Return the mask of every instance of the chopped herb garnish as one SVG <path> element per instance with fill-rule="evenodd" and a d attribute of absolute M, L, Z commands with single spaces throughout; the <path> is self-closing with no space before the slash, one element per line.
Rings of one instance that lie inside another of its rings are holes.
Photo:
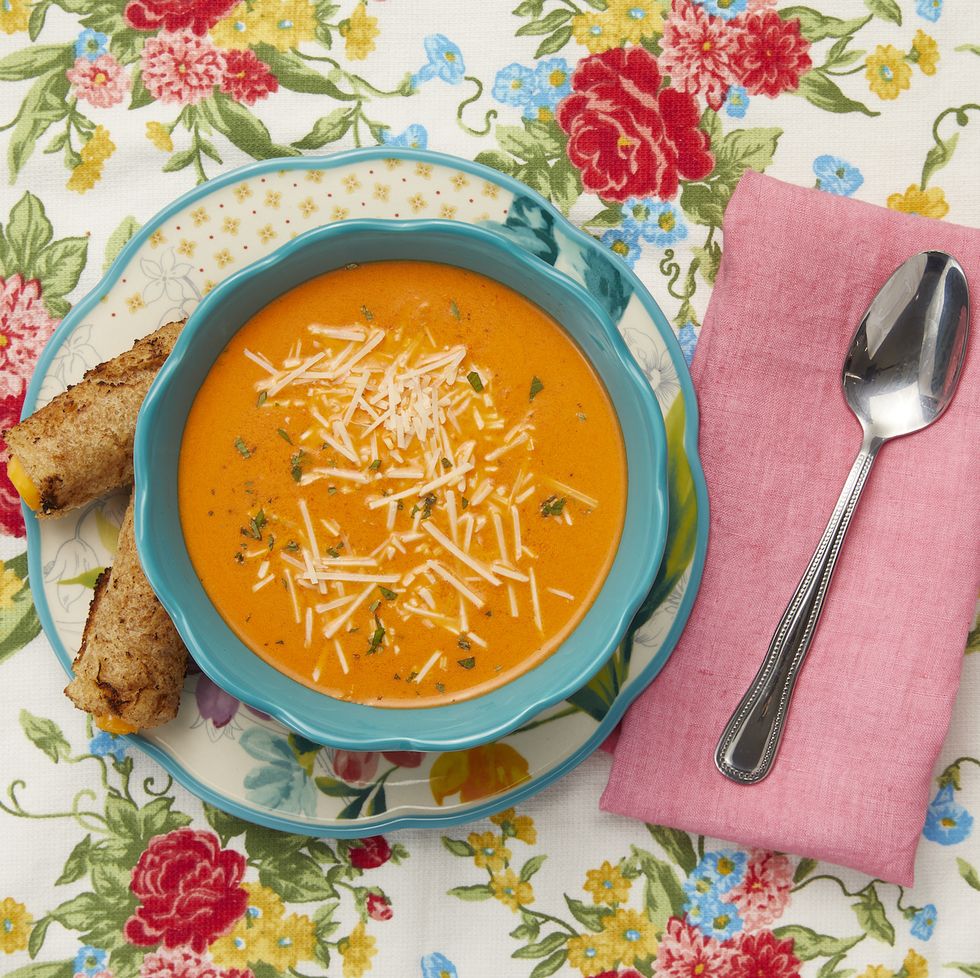
<path fill-rule="evenodd" d="M 261 391 L 257 398 L 256 406 L 261 407 L 266 401 L 268 397 L 267 391 Z"/>
<path fill-rule="evenodd" d="M 275 536 L 270 534 L 267 539 L 267 546 L 270 551 L 274 548 L 275 544 Z"/>
<path fill-rule="evenodd" d="M 332 495 L 336 493 L 337 491 L 336 487 L 334 486 L 328 486 L 327 491 L 328 495 Z"/>
<path fill-rule="evenodd" d="M 242 457 L 246 459 L 250 458 L 252 453 L 247 446 L 240 435 L 233 444 Z"/>
<path fill-rule="evenodd" d="M 441 460 L 441 464 L 444 470 L 449 470 L 452 466 L 452 464 L 448 458 L 444 457 Z"/>
<path fill-rule="evenodd" d="M 262 530 L 266 523 L 266 518 L 263 510 L 261 508 L 256 515 L 250 519 L 249 527 L 245 527 L 241 528 L 242 535 L 261 541 L 263 537 Z"/>
<path fill-rule="evenodd" d="M 361 312 L 365 319 L 369 322 L 373 321 L 374 316 L 372 312 L 366 307 L 363 303 L 361 307 Z"/>
<path fill-rule="evenodd" d="M 456 320 L 460 320 L 461 316 L 459 308 L 455 300 L 450 300 L 450 311 L 452 315 Z"/>
<path fill-rule="evenodd" d="M 277 428 L 277 432 L 281 438 L 283 438 L 287 443 L 291 445 L 293 444 L 291 438 L 287 432 L 282 428 Z"/>
<path fill-rule="evenodd" d="M 379 586 L 379 590 L 384 598 L 389 601 L 393 601 L 397 599 L 398 595 L 396 592 L 390 589 L 383 586 Z"/>
<path fill-rule="evenodd" d="M 381 604 L 380 598 L 375 600 L 369 606 L 369 610 L 372 614 L 377 611 Z"/>
<path fill-rule="evenodd" d="M 412 671 L 409 675 L 407 681 L 414 681 L 414 680 L 418 674 L 416 671 Z"/>
<path fill-rule="evenodd" d="M 369 466 L 369 470 L 374 471 L 378 471 L 381 466 L 381 459 L 374 459 Z"/>
<path fill-rule="evenodd" d="M 290 539 L 285 545 L 284 549 L 287 551 L 294 552 L 300 550 L 299 545 L 297 541 Z"/>
<path fill-rule="evenodd" d="M 422 511 L 422 520 L 429 519 L 431 516 L 432 508 L 438 499 L 435 494 L 430 492 L 424 497 Z"/>
<path fill-rule="evenodd" d="M 587 420 L 587 416 L 583 413 L 579 412 L 575 415 L 579 421 L 584 422 Z"/>
<path fill-rule="evenodd" d="M 339 558 L 340 552 L 337 548 L 333 547 L 329 547 L 327 550 L 327 554 L 332 558 Z"/>
<path fill-rule="evenodd" d="M 296 482 L 300 482 L 303 474 L 302 467 L 302 463 L 308 455 L 304 450 L 299 450 L 290 457 L 290 470 L 292 477 Z M 280 430 L 281 435 L 285 433 Z"/>
<path fill-rule="evenodd" d="M 471 649 L 471 644 L 461 635 L 458 640 L 458 647 L 462 649 L 467 651 Z"/>
<path fill-rule="evenodd" d="M 475 664 L 475 657 L 471 656 L 463 659 L 457 660 L 457 664 L 463 668 L 467 670 L 474 668 Z"/>
<path fill-rule="evenodd" d="M 482 392 L 484 388 L 482 381 L 479 375 L 476 371 L 471 371 L 466 377 L 474 391 L 478 392 Z"/>
<path fill-rule="evenodd" d="M 244 560 L 244 556 L 241 552 L 237 552 L 234 556 L 234 558 L 239 564 L 243 564 Z"/>
<path fill-rule="evenodd" d="M 461 506 L 462 510 L 466 510 L 469 505 L 469 501 L 467 497 L 463 496 L 461 498 Z"/>
<path fill-rule="evenodd" d="M 553 495 L 543 501 L 540 508 L 541 514 L 545 517 L 561 515 L 566 503 L 566 498 Z"/>
<path fill-rule="evenodd" d="M 376 627 L 371 639 L 368 654 L 372 654 L 376 652 L 383 640 L 385 634 L 385 630 L 383 626 L 377 618 L 375 618 L 376 623 Z"/>
<path fill-rule="evenodd" d="M 437 682 L 435 686 L 437 690 L 440 694 L 445 694 L 445 687 L 443 683 Z"/>
<path fill-rule="evenodd" d="M 533 401 L 537 394 L 541 392 L 544 388 L 543 384 L 537 376 L 533 376 L 530 386 L 529 395 L 529 401 Z"/>

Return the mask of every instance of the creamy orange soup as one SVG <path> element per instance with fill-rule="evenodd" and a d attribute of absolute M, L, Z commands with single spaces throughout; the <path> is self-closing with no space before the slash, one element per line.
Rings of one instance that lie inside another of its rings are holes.
<path fill-rule="evenodd" d="M 481 694 L 516 677 L 553 652 L 587 612 L 611 566 L 623 527 L 627 467 L 620 429 L 607 394 L 585 357 L 553 319 L 514 291 L 476 273 L 434 263 L 397 261 L 350 266 L 310 281 L 279 297 L 245 324 L 221 353 L 196 398 L 185 430 L 179 466 L 179 503 L 184 535 L 194 567 L 218 611 L 247 646 L 276 668 L 308 686 L 345 700 L 395 707 L 444 704 Z"/>

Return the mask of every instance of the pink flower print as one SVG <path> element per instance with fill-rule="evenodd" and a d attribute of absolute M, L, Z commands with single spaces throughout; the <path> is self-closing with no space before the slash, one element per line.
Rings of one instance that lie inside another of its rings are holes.
<path fill-rule="evenodd" d="M 789 860 L 786 856 L 767 851 L 757 851 L 752 852 L 743 880 L 726 895 L 726 899 L 735 904 L 747 930 L 751 931 L 767 926 L 782 914 L 789 902 L 792 885 L 792 868 Z"/>
<path fill-rule="evenodd" d="M 654 970 L 658 978 L 728 978 L 730 965 L 733 953 L 731 948 L 703 935 L 701 931 L 679 918 L 673 917 L 668 920 L 664 934 L 659 944 Z"/>
<path fill-rule="evenodd" d="M 79 57 L 66 73 L 77 97 L 98 108 L 109 108 L 122 102 L 130 87 L 131 82 L 122 65 L 110 54 L 104 54 L 92 61 L 85 57 Z"/>
<path fill-rule="evenodd" d="M 161 34 L 145 41 L 142 54 L 142 81 L 154 98 L 165 103 L 196 104 L 208 97 L 223 75 L 225 66 L 224 57 L 209 41 L 197 37 L 188 31 L 175 34 Z"/>
<path fill-rule="evenodd" d="M 144 957 L 140 972 L 140 978 L 221 978 L 221 971 L 207 955 L 201 955 L 187 947 L 163 948 Z"/>
<path fill-rule="evenodd" d="M 747 9 L 749 13 L 769 8 L 775 7 L 777 0 L 748 0 L 748 5 Z"/>
<path fill-rule="evenodd" d="M 58 323 L 48 312 L 41 300 L 41 283 L 35 279 L 25 281 L 19 273 L 5 279 L 0 275 L 0 397 L 20 396 L 25 389 L 40 351 L 50 337 Z"/>
<path fill-rule="evenodd" d="M 352 786 L 366 785 L 372 781 L 377 771 L 379 763 L 379 755 L 374 752 L 357 752 L 339 749 L 332 751 L 331 764 L 334 775 L 340 780 Z"/>
<path fill-rule="evenodd" d="M 673 0 L 672 10 L 665 23 L 662 41 L 663 52 L 658 60 L 661 70 L 670 77 L 672 87 L 692 95 L 703 93 L 709 106 L 716 110 L 720 108 L 729 85 L 735 80 L 731 62 L 735 49 L 736 33 L 720 18 L 713 17 L 687 0 Z"/>

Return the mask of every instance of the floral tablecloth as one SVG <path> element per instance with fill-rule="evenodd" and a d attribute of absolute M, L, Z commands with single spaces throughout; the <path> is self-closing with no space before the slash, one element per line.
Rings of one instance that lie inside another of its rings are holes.
<path fill-rule="evenodd" d="M 793 182 L 903 210 L 980 227 L 980 25 L 973 0 L 821 0 L 780 9 L 765 0 L 522 0 L 519 5 L 425 0 L 0 0 L 0 123 L 5 171 L 0 206 L 0 426 L 18 418 L 36 357 L 59 321 L 142 224 L 172 198 L 226 168 L 254 159 L 382 143 L 442 150 L 489 164 L 528 183 L 642 274 L 691 357 L 722 251 L 721 218 L 737 179 L 749 166 Z M 394 978 L 568 975 L 773 978 L 916 978 L 980 974 L 980 837 L 971 814 L 980 799 L 980 637 L 972 633 L 954 723 L 939 764 L 912 890 L 790 855 L 754 851 L 600 813 L 596 803 L 610 764 L 601 753 L 519 808 L 467 826 L 347 842 L 282 835 L 203 806 L 131 746 L 93 728 L 60 694 L 65 678 L 40 630 L 27 577 L 23 523 L 12 486 L 0 480 L 0 733 L 4 749 L 0 775 L 0 971 L 19 978 L 246 978 L 384 975 Z"/>

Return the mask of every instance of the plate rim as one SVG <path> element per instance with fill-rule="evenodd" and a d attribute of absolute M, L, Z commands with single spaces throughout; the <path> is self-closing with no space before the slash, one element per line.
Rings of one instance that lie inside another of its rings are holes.
<path fill-rule="evenodd" d="M 635 693 L 629 697 L 623 688 L 591 735 L 574 752 L 545 773 L 480 802 L 419 814 L 389 814 L 315 825 L 283 814 L 250 809 L 236 799 L 227 799 L 184 768 L 177 758 L 137 735 L 121 735 L 129 746 L 142 750 L 159 763 L 170 776 L 201 800 L 248 822 L 283 831 L 318 837 L 351 838 L 404 829 L 453 825 L 473 821 L 513 805 L 557 781 L 602 745 L 634 700 L 653 681 L 674 651 L 700 589 L 707 549 L 709 516 L 707 487 L 697 445 L 700 420 L 696 394 L 688 368 L 676 372 L 685 410 L 683 443 L 691 475 L 697 507 L 695 541 L 688 586 L 671 626 L 652 661 L 638 674 Z M 327 169 L 374 160 L 398 159 L 456 169 L 507 189 L 511 194 L 528 198 L 552 216 L 564 235 L 585 248 L 599 248 L 598 241 L 570 221 L 550 202 L 523 182 L 470 159 L 428 150 L 375 145 L 322 156 L 301 156 L 258 161 L 232 169 L 181 194 L 151 217 L 126 244 L 94 287 L 70 309 L 41 351 L 25 396 L 22 419 L 32 414 L 50 364 L 68 336 L 116 283 L 132 258 L 158 227 L 195 201 L 229 185 L 270 172 Z M 631 283 L 635 295 L 657 326 L 667 346 L 673 349 L 672 361 L 686 363 L 678 341 L 666 317 L 635 271 L 623 263 L 617 270 Z M 32 588 L 35 605 L 45 636 L 67 675 L 71 676 L 73 656 L 63 644 L 44 596 L 39 603 Z M 26 527 L 29 580 L 43 581 L 39 520 L 22 502 Z"/>

